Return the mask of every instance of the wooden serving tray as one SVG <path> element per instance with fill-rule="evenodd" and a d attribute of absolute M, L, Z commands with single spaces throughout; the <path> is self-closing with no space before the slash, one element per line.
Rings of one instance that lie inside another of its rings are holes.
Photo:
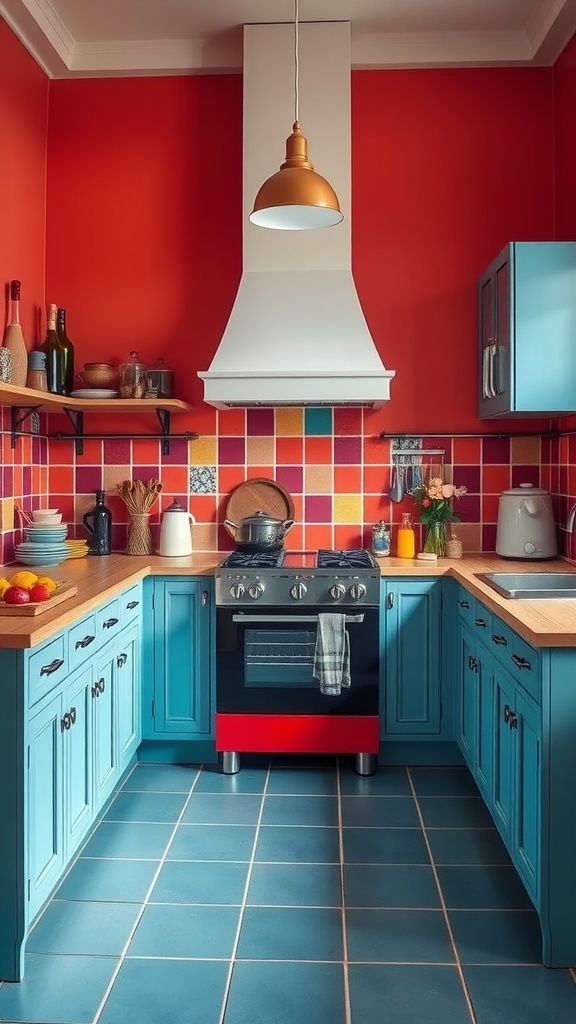
<path fill-rule="evenodd" d="M 226 518 L 237 524 L 244 518 L 253 514 L 258 511 L 263 511 L 281 520 L 293 519 L 295 510 L 294 503 L 290 494 L 282 485 L 271 479 L 265 478 L 254 478 L 246 481 L 237 486 L 230 496 L 226 510 Z M 229 533 L 234 537 L 234 531 L 226 527 Z"/>
<path fill-rule="evenodd" d="M 9 605 L 0 600 L 0 616 L 35 616 L 40 614 L 53 608 L 59 604 L 77 594 L 78 586 L 69 585 L 64 581 L 60 581 L 55 592 L 50 599 L 42 602 L 31 602 L 27 604 L 17 605 Z"/>

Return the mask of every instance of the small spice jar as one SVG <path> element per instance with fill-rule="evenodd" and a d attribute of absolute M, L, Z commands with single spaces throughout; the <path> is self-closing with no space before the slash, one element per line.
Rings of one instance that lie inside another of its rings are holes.
<path fill-rule="evenodd" d="M 132 398 L 139 399 L 144 397 L 147 389 L 147 367 L 145 363 L 139 360 L 137 351 L 130 352 L 130 359 L 120 365 L 120 397 L 125 398 Z"/>
<path fill-rule="evenodd" d="M 463 554 L 463 544 L 452 530 L 450 537 L 446 541 L 446 557 L 451 558 L 461 558 Z"/>
<path fill-rule="evenodd" d="M 32 350 L 28 356 L 28 370 L 27 374 L 26 387 L 40 391 L 48 391 L 46 364 L 46 356 L 45 352 L 38 350 Z"/>
<path fill-rule="evenodd" d="M 372 527 L 372 540 L 371 544 L 373 554 L 377 557 L 385 557 L 390 555 L 390 531 L 385 522 L 381 520 Z"/>

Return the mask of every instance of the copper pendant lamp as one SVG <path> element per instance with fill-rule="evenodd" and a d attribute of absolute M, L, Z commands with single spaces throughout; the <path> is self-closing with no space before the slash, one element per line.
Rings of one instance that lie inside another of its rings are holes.
<path fill-rule="evenodd" d="M 343 218 L 336 193 L 328 181 L 314 170 L 313 164 L 308 160 L 307 141 L 301 132 L 298 117 L 299 87 L 298 0 L 294 0 L 294 85 L 295 115 L 291 134 L 286 141 L 286 158 L 280 169 L 263 183 L 256 196 L 249 220 L 257 226 L 282 230 L 308 230 L 333 226 L 341 222 Z"/>

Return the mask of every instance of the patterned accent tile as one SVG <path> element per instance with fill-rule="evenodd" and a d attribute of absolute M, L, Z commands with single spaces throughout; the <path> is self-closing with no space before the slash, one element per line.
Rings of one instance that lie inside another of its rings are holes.
<path fill-rule="evenodd" d="M 286 407 L 275 409 L 276 431 L 276 436 L 288 436 L 292 435 L 297 436 L 302 435 L 304 431 L 304 408 L 298 408 Z"/>
<path fill-rule="evenodd" d="M 216 494 L 216 466 L 192 466 L 190 469 L 190 479 L 189 488 L 191 494 Z"/>
<path fill-rule="evenodd" d="M 358 523 L 362 521 L 362 499 L 361 495 L 334 495 L 334 510 L 333 514 L 335 523 Z"/>
<path fill-rule="evenodd" d="M 333 480 L 332 466 L 323 466 L 314 465 L 305 467 L 305 493 L 328 494 L 332 494 Z"/>
<path fill-rule="evenodd" d="M 306 435 L 332 435 L 333 431 L 333 417 L 331 408 L 314 408 L 310 407 L 305 409 L 305 415 L 304 417 L 305 427 L 304 431 Z"/>
<path fill-rule="evenodd" d="M 268 466 L 274 461 L 275 449 L 275 444 L 273 436 L 248 436 L 246 440 L 246 457 L 248 465 L 257 466 Z M 271 412 L 274 410 L 265 410 Z"/>
<path fill-rule="evenodd" d="M 202 436 L 196 440 L 188 442 L 188 456 L 191 466 L 214 465 L 217 461 L 217 438 L 210 436 Z"/>

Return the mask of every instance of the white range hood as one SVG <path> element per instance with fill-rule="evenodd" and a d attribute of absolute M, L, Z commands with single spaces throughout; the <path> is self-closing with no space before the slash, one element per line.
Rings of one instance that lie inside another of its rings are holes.
<path fill-rule="evenodd" d="M 237 406 L 320 405 L 364 405 L 378 407 L 389 400 L 392 371 L 385 369 L 369 331 L 351 273 L 350 27 L 348 22 L 303 24 L 299 26 L 299 104 L 302 132 L 308 139 L 309 157 L 318 172 L 328 179 L 338 195 L 344 220 L 334 227 L 309 231 L 270 230 L 253 225 L 248 219 L 256 193 L 264 180 L 277 170 L 284 157 L 284 138 L 289 135 L 294 117 L 294 25 L 253 25 L 244 27 L 244 69 L 243 272 L 238 292 L 225 332 L 208 371 L 198 374 L 205 381 L 204 400 L 221 409 Z"/>

